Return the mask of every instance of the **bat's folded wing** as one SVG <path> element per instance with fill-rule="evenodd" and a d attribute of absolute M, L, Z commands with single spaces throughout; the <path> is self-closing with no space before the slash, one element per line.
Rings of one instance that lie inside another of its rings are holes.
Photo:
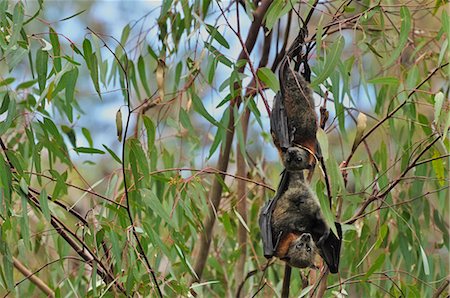
<path fill-rule="evenodd" d="M 342 229 L 340 223 L 335 223 L 339 238 L 338 238 L 331 230 L 328 237 L 319 245 L 320 253 L 322 257 L 328 266 L 331 273 L 337 273 L 339 269 L 340 254 L 342 238 Z"/>
<path fill-rule="evenodd" d="M 281 92 L 278 92 L 275 97 L 271 114 L 270 119 L 272 137 L 273 137 L 275 145 L 282 151 L 286 149 L 291 146 L 291 140 L 289 134 L 287 116 Z"/>
<path fill-rule="evenodd" d="M 268 201 L 266 203 L 262 209 L 259 216 L 259 223 L 261 235 L 263 246 L 264 256 L 269 259 L 269 258 L 273 257 L 276 251 L 279 239 L 273 239 L 272 222 L 272 218 L 273 210 L 275 209 L 277 201 L 285 191 L 287 188 L 289 176 L 287 171 L 283 171 L 281 180 L 278 187 L 277 191 L 274 197 Z"/>

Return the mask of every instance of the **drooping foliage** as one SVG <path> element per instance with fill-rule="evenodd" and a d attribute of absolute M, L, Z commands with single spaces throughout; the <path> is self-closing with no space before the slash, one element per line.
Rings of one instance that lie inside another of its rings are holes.
<path fill-rule="evenodd" d="M 282 286 L 283 268 L 281 261 L 268 265 L 263 257 L 257 221 L 260 208 L 273 195 L 282 169 L 269 135 L 268 114 L 274 92 L 278 91 L 277 66 L 301 25 L 300 16 L 308 22 L 309 60 L 317 109 L 325 126 L 318 133 L 330 185 L 331 209 L 323 171 L 317 168 L 312 182 L 327 221 L 341 221 L 344 235 L 339 275 L 328 276 L 325 296 L 428 297 L 445 290 L 449 269 L 449 70 L 449 21 L 447 1 L 385 3 L 378 1 L 305 2 L 274 0 L 224 2 L 207 0 L 154 2 L 146 11 L 131 8 L 133 17 L 117 36 L 92 15 L 93 5 L 83 1 L 73 5 L 34 1 L 0 1 L 0 184 L 0 293 L 15 296 L 56 295 L 103 296 L 132 295 L 153 296 L 226 296 L 279 295 Z M 320 293 L 318 283 L 305 286 L 296 270 L 291 281 L 291 295 Z M 53 4 L 62 6 L 56 13 Z"/>

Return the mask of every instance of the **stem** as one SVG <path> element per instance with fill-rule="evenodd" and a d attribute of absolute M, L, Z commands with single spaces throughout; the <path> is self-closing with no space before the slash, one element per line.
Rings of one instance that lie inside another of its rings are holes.
<path fill-rule="evenodd" d="M 125 163 L 125 154 L 126 138 L 130 122 L 131 115 L 132 111 L 131 106 L 131 99 L 129 83 L 129 78 L 127 70 L 128 66 L 124 66 L 114 52 L 98 34 L 93 31 L 89 28 L 87 28 L 90 32 L 97 36 L 104 44 L 104 45 L 113 55 L 116 61 L 120 67 L 124 75 L 125 80 L 126 100 L 127 104 L 126 106 L 128 113 L 126 120 L 125 129 L 123 133 L 122 153 L 121 156 L 123 181 L 124 185 L 124 191 L 126 202 L 127 209 L 126 207 L 127 212 L 130 222 L 132 233 L 136 241 L 138 247 L 138 251 L 141 257 L 143 257 L 149 273 L 156 289 L 159 297 L 163 297 L 162 293 L 157 280 L 156 275 L 146 255 L 142 245 L 137 234 L 133 218 L 131 211 L 126 174 Z M 123 51 L 126 56 L 126 51 L 119 41 L 113 37 L 109 36 L 114 40 L 121 46 Z M 126 58 L 127 63 L 129 58 Z"/>
<path fill-rule="evenodd" d="M 45 283 L 38 277 L 35 275 L 27 268 L 17 259 L 13 256 L 13 261 L 14 267 L 26 277 L 29 281 L 37 286 L 42 292 L 46 294 L 47 297 L 55 297 L 54 291 Z"/>
<path fill-rule="evenodd" d="M 222 184 L 218 181 L 223 180 L 224 175 L 220 173 L 219 178 L 214 180 L 211 189 L 209 196 L 209 201 L 211 204 L 211 208 L 204 224 L 204 229 L 199 238 L 199 243 L 195 249 L 194 255 L 196 262 L 194 265 L 194 270 L 195 274 L 194 281 L 200 281 L 208 257 L 213 228 L 215 223 L 216 211 L 220 203 L 222 192 Z M 239 106 L 240 98 L 234 98 L 231 102 L 229 108 L 229 117 L 224 146 L 221 149 L 217 166 L 217 169 L 222 172 L 227 172 L 231 149 L 234 133 L 234 122 L 235 122 L 233 109 Z M 254 19 L 249 29 L 249 32 L 244 47 L 237 60 L 245 59 L 252 51 L 255 45 L 259 30 L 264 16 L 271 3 L 269 0 L 264 0 L 258 7 L 254 13 Z M 245 65 L 238 70 L 242 73 Z"/>

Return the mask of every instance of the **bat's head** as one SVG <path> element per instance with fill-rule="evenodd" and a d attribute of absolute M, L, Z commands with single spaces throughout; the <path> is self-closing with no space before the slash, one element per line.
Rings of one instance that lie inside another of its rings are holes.
<path fill-rule="evenodd" d="M 287 255 L 283 259 L 287 261 L 289 265 L 299 268 L 305 268 L 309 267 L 312 268 L 316 268 L 314 262 L 317 250 L 312 237 L 310 233 L 304 233 L 298 237 L 298 238 L 291 242 Z"/>
<path fill-rule="evenodd" d="M 290 147 L 286 149 L 286 150 L 283 154 L 282 158 L 284 164 L 287 171 L 299 171 L 307 169 L 311 166 L 309 162 L 310 158 L 310 154 L 307 150 L 297 147 Z"/>

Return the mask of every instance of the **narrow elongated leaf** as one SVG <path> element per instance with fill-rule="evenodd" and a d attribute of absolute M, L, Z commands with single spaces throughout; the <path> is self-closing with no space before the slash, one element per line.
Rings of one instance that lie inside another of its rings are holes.
<path fill-rule="evenodd" d="M 16 79 L 11 77 L 0 81 L 0 87 L 8 85 L 14 82 L 15 80 Z"/>
<path fill-rule="evenodd" d="M 266 85 L 275 92 L 278 92 L 280 89 L 279 81 L 275 75 L 272 71 L 272 70 L 266 67 L 263 67 L 258 69 L 257 74 L 258 78 Z"/>
<path fill-rule="evenodd" d="M 425 275 L 430 275 L 430 269 L 428 261 L 427 256 L 422 246 L 423 245 L 419 245 L 420 247 L 420 251 L 422 259 L 423 266 L 424 268 Z"/>
<path fill-rule="evenodd" d="M 406 6 L 403 6 L 400 10 L 401 24 L 399 40 L 398 47 L 393 50 L 384 66 L 385 69 L 391 66 L 397 59 L 403 51 L 405 48 L 411 28 L 411 16 L 409 10 Z"/>
<path fill-rule="evenodd" d="M 193 92 L 191 92 L 192 97 L 192 101 L 193 105 L 195 111 L 205 118 L 205 119 L 211 123 L 216 126 L 220 125 L 219 124 L 209 113 L 204 106 L 202 100 Z"/>
<path fill-rule="evenodd" d="M 9 100 L 9 101 L 6 119 L 0 122 L 0 136 L 4 134 L 10 127 L 16 114 L 16 99 L 14 93 L 12 93 L 8 96 L 14 97 Z"/>
<path fill-rule="evenodd" d="M 273 27 L 275 23 L 279 18 L 281 15 L 282 10 L 283 12 L 283 7 L 285 2 L 282 0 L 274 0 L 267 11 L 267 12 L 265 16 L 265 24 L 267 28 L 267 29 L 271 30 Z"/>
<path fill-rule="evenodd" d="M 50 210 L 48 204 L 48 198 L 45 189 L 42 189 L 40 194 L 39 196 L 39 200 L 42 213 L 47 221 L 50 222 Z"/>
<path fill-rule="evenodd" d="M 228 49 L 230 48 L 229 44 L 220 32 L 214 27 L 210 25 L 206 24 L 206 28 L 211 37 L 221 44 L 223 46 Z"/>
<path fill-rule="evenodd" d="M 324 67 L 319 73 L 319 75 L 312 81 L 311 86 L 314 87 L 318 85 L 328 78 L 335 69 L 338 62 L 340 61 L 342 52 L 345 44 L 344 38 L 340 35 L 337 40 L 333 44 L 327 54 Z"/>
<path fill-rule="evenodd" d="M 379 77 L 367 81 L 368 83 L 373 84 L 389 84 L 396 85 L 399 83 L 399 79 L 395 77 Z"/>
<path fill-rule="evenodd" d="M 39 90 L 41 95 L 45 88 L 47 76 L 48 59 L 48 55 L 47 51 L 43 51 L 42 49 L 38 49 L 36 55 L 36 73 L 37 71 Z"/>
<path fill-rule="evenodd" d="M 176 228 L 176 226 L 174 221 L 170 219 L 170 216 L 168 212 L 167 212 L 154 192 L 148 189 L 141 189 L 141 193 L 143 201 L 144 201 L 155 214 L 161 218 L 168 224 L 174 228 Z"/>
<path fill-rule="evenodd" d="M 113 152 L 115 151 L 113 151 L 104 144 L 102 144 L 104 148 L 108 151 L 115 161 L 117 161 L 120 165 L 121 163 L 121 159 Z"/>
<path fill-rule="evenodd" d="M 17 45 L 17 41 L 18 41 L 20 37 L 20 33 L 22 29 L 24 18 L 24 10 L 22 2 L 17 2 L 15 6 L 14 5 L 13 19 L 11 31 L 12 33 L 9 39 L 9 43 L 8 48 L 11 49 L 15 46 Z"/>
<path fill-rule="evenodd" d="M 97 57 L 94 52 L 93 54 L 91 42 L 87 39 L 86 38 L 83 42 L 83 51 L 85 60 L 91 76 L 92 81 L 94 85 L 94 87 L 98 94 L 101 99 L 101 97 L 99 82 L 99 77 L 98 66 Z"/>
<path fill-rule="evenodd" d="M 78 68 L 74 67 L 73 69 L 64 74 L 64 76 L 66 76 L 65 92 L 65 96 L 68 103 L 71 104 L 74 99 L 75 87 L 78 76 L 79 70 L 78 72 Z"/>
<path fill-rule="evenodd" d="M 89 146 L 92 147 L 93 145 L 93 141 L 89 130 L 88 129 L 83 127 L 82 130 L 82 132 L 88 142 Z"/>
<path fill-rule="evenodd" d="M 79 153 L 97 154 L 105 154 L 105 152 L 99 149 L 94 148 L 82 147 L 73 148 L 75 149 L 73 150 Z"/>
<path fill-rule="evenodd" d="M 151 96 L 151 94 L 147 78 L 145 67 L 146 69 L 144 58 L 141 56 L 139 56 L 138 61 L 138 70 L 142 86 L 144 87 L 147 96 Z"/>
<path fill-rule="evenodd" d="M 386 254 L 383 253 L 379 255 L 371 267 L 370 267 L 365 276 L 365 278 L 369 278 L 373 273 L 381 268 L 384 263 L 386 255 Z"/>
<path fill-rule="evenodd" d="M 50 27 L 49 38 L 50 36 L 50 41 L 52 45 L 53 55 L 53 64 L 55 68 L 56 72 L 60 72 L 62 68 L 61 63 L 61 52 L 58 34 L 54 31 L 54 29 Z"/>

